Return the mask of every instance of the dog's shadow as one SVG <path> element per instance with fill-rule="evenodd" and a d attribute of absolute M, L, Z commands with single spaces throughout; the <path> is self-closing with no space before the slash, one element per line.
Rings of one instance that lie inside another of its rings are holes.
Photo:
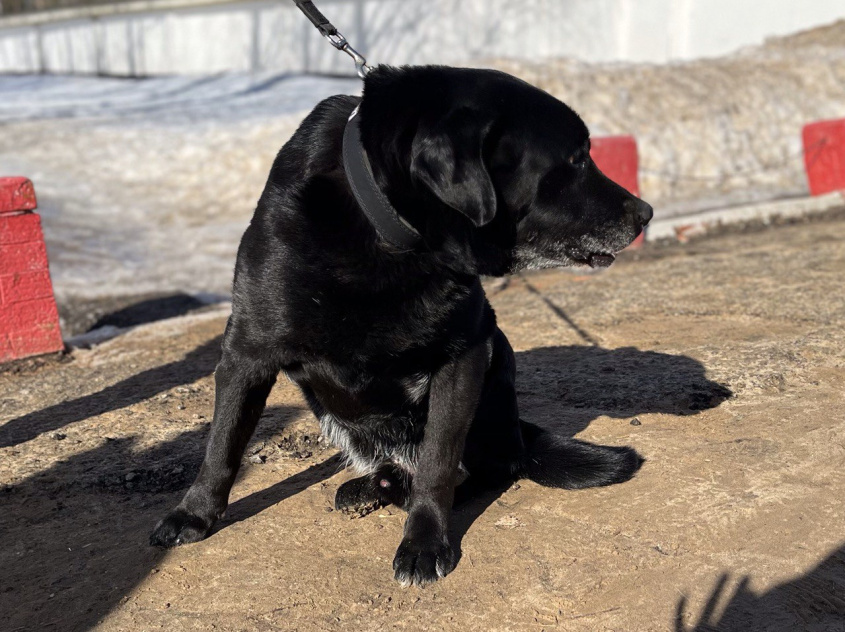
<path fill-rule="evenodd" d="M 715 407 L 733 395 L 728 388 L 707 378 L 705 367 L 698 361 L 687 356 L 640 350 L 630 347 L 615 349 L 576 345 L 538 348 L 516 354 L 517 377 L 516 384 L 520 417 L 565 437 L 571 437 L 585 429 L 595 419 L 604 415 L 628 424 L 637 414 L 660 413 L 683 416 L 694 415 L 703 410 Z M 501 489 L 486 492 L 457 506 L 452 525 L 452 539 L 457 549 L 470 526 L 505 490 Z"/>
<path fill-rule="evenodd" d="M 733 394 L 728 388 L 707 378 L 704 365 L 690 357 L 631 348 L 607 349 L 591 346 L 562 346 L 538 348 L 516 354 L 517 376 L 516 384 L 521 417 L 563 436 L 570 437 L 585 429 L 591 421 L 601 416 L 627 421 L 639 414 L 654 413 L 688 416 L 717 406 Z M 289 496 L 291 487 L 301 488 L 300 479 L 308 480 L 309 484 L 329 478 L 338 470 L 340 460 L 331 459 L 307 469 L 302 473 L 242 499 L 230 506 L 226 518 L 216 529 L 221 529 L 252 516 Z M 450 535 L 459 556 L 462 539 L 472 524 L 506 489 L 487 491 L 457 500 Z"/>
<path fill-rule="evenodd" d="M 601 416 L 627 420 L 639 414 L 660 413 L 687 416 L 717 406 L 733 394 L 727 387 L 707 379 L 704 366 L 694 358 L 632 348 L 606 349 L 594 346 L 562 346 L 538 348 L 516 354 L 517 376 L 516 385 L 521 417 L 562 436 L 571 437 L 586 428 L 591 421 Z M 229 506 L 226 518 L 216 525 L 214 532 L 251 517 L 310 485 L 331 478 L 341 467 L 340 458 L 332 457 L 270 487 L 246 496 Z M 450 536 L 459 556 L 461 541 L 472 524 L 506 489 L 467 494 L 456 503 Z"/>
<path fill-rule="evenodd" d="M 600 416 L 629 420 L 639 414 L 658 413 L 682 416 L 695 415 L 700 411 L 716 407 L 733 394 L 728 388 L 707 378 L 705 368 L 700 362 L 687 356 L 640 350 L 632 347 L 612 349 L 590 346 L 542 347 L 516 354 L 517 370 L 517 391 L 521 416 L 556 433 L 570 437 L 586 428 L 590 422 Z"/>

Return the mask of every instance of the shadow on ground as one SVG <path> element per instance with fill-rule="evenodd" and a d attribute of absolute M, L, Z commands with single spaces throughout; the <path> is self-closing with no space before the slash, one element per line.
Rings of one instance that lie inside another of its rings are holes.
<path fill-rule="evenodd" d="M 607 416 L 617 419 L 628 419 L 640 414 L 657 413 L 685 416 L 715 407 L 733 395 L 727 387 L 707 379 L 704 366 L 696 360 L 686 356 L 639 350 L 631 347 L 614 349 L 573 345 L 541 348 L 516 353 L 518 399 L 521 418 L 564 436 L 571 437 L 585 429 L 598 416 Z M 451 537 L 460 555 L 460 543 L 471 525 L 506 489 L 486 492 L 458 506 L 453 520 Z"/>
<path fill-rule="evenodd" d="M 177 293 L 168 295 L 155 297 L 133 302 L 126 306 L 101 316 L 97 320 L 89 329 L 93 330 L 106 326 L 111 326 L 121 328 L 132 327 L 161 320 L 182 316 L 205 307 L 210 303 L 199 300 L 197 297 L 182 293 Z"/>
<path fill-rule="evenodd" d="M 564 346 L 539 348 L 516 354 L 517 372 L 517 388 L 521 417 L 558 433 L 571 436 L 583 430 L 600 415 L 628 419 L 640 414 L 657 413 L 686 416 L 717 406 L 733 395 L 728 388 L 707 378 L 705 368 L 699 361 L 686 356 L 639 350 L 633 347 L 606 349 L 596 346 Z"/>
<path fill-rule="evenodd" d="M 229 299 L 223 296 L 210 294 L 193 295 L 182 292 L 164 294 L 156 293 L 137 295 L 121 295 L 91 298 L 67 297 L 60 300 L 58 306 L 64 337 L 68 339 L 108 326 L 120 328 L 132 327 L 198 312 Z"/>
<path fill-rule="evenodd" d="M 730 577 L 724 573 L 717 581 L 697 623 L 691 628 L 686 627 L 684 620 L 689 616 L 686 597 L 682 597 L 677 604 L 675 626 L 676 632 L 791 632 L 801 630 L 815 630 L 827 632 L 845 630 L 845 546 L 841 546 L 807 574 L 798 577 L 757 595 L 749 588 L 751 577 L 743 577 L 732 592 L 726 590 Z M 723 613 L 716 616 L 717 609 Z"/>
<path fill-rule="evenodd" d="M 0 513 L 0 529 L 4 534 L 4 549 L 0 551 L 0 566 L 6 569 L 0 580 L 0 610 L 9 614 L 6 622 L 12 630 L 44 629 L 88 630 L 119 604 L 145 576 L 153 572 L 165 553 L 146 544 L 151 527 L 177 500 L 192 481 L 200 463 L 208 425 L 201 424 L 174 439 L 151 447 L 139 447 L 144 436 L 114 439 L 89 452 L 73 456 L 2 492 L 4 511 Z M 703 365 L 688 357 L 626 349 L 613 350 L 575 346 L 538 349 L 517 354 L 518 384 L 523 416 L 567 436 L 579 432 L 600 414 L 619 419 L 650 412 L 689 414 L 719 405 L 731 392 L 706 378 Z M 218 337 L 188 354 L 183 360 L 147 370 L 95 393 L 14 419 L 0 429 L 2 445 L 16 445 L 59 427 L 148 399 L 165 390 L 194 381 L 212 372 L 220 342 Z M 337 473 L 339 461 L 334 456 L 276 484 L 233 503 L 219 528 L 247 518 Z M 455 513 L 453 536 L 458 544 L 472 523 L 499 495 L 493 492 L 470 502 Z M 285 409 L 268 410 L 267 416 L 283 420 L 291 417 Z M 38 610 L 24 610 L 15 605 L 40 603 Z"/>
<path fill-rule="evenodd" d="M 0 447 L 9 447 L 31 440 L 39 435 L 85 419 L 129 406 L 181 385 L 190 384 L 213 373 L 219 357 L 222 336 L 218 336 L 190 352 L 183 359 L 144 371 L 97 392 L 36 411 L 11 420 L 0 427 Z"/>
<path fill-rule="evenodd" d="M 135 436 L 111 440 L 94 449 L 74 456 L 14 486 L 0 490 L 3 510 L 0 514 L 0 526 L 4 545 L 0 553 L 0 609 L 4 614 L 3 630 L 88 630 L 119 604 L 144 577 L 154 571 L 166 552 L 148 545 L 149 534 L 157 520 L 176 504 L 195 477 L 203 455 L 208 425 L 201 424 L 175 438 L 144 450 Z M 229 523 L 243 519 L 336 473 L 339 467 L 328 462 L 310 468 L 244 501 L 233 502 Z M 296 418 L 301 410 L 274 406 L 264 413 L 275 422 Z M 17 604 L 38 604 L 37 609 L 21 608 Z"/>

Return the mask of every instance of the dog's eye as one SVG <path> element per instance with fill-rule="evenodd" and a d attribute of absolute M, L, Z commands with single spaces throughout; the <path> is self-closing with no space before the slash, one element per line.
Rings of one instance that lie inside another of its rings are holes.
<path fill-rule="evenodd" d="M 583 149 L 579 149 L 569 157 L 568 161 L 570 165 L 577 166 L 583 166 L 586 162 L 588 153 Z"/>

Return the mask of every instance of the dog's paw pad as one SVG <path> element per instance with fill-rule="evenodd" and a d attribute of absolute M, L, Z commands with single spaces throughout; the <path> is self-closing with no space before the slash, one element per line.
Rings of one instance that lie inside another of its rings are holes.
<path fill-rule="evenodd" d="M 362 477 L 345 482 L 338 489 L 335 498 L 335 509 L 353 517 L 362 517 L 383 506 L 378 496 L 373 489 L 373 482 L 367 477 Z"/>
<path fill-rule="evenodd" d="M 352 506 L 348 505 L 340 508 L 340 511 L 351 518 L 362 518 L 383 506 L 383 504 L 378 501 L 374 501 L 369 503 Z"/>
<path fill-rule="evenodd" d="M 450 545 L 437 541 L 416 542 L 407 538 L 399 545 L 393 564 L 396 580 L 404 587 L 415 585 L 422 587 L 432 583 L 445 576 L 454 569 L 456 562 L 455 554 Z"/>
<path fill-rule="evenodd" d="M 176 509 L 159 522 L 150 536 L 150 545 L 166 548 L 170 548 L 184 544 L 196 542 L 205 538 L 211 526 L 207 521 L 182 509 Z"/>

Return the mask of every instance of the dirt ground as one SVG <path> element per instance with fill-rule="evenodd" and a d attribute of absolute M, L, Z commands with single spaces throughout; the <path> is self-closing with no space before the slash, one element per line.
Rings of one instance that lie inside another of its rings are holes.
<path fill-rule="evenodd" d="M 146 545 L 151 527 L 179 498 L 196 473 L 213 406 L 212 372 L 226 313 L 218 310 L 143 326 L 91 349 L 75 349 L 69 356 L 17 363 L 0 371 L 0 627 L 4 630 L 297 630 L 461 630 L 566 631 L 845 630 L 845 291 L 845 217 L 806 224 L 716 237 L 691 244 L 630 254 L 605 273 L 585 275 L 553 271 L 488 284 L 488 294 L 517 353 L 522 416 L 560 432 L 596 442 L 634 446 L 648 459 L 635 479 L 619 486 L 575 492 L 547 489 L 526 481 L 455 511 L 454 536 L 462 556 L 454 573 L 427 589 L 403 589 L 393 581 L 390 562 L 401 537 L 404 514 L 390 506 L 358 519 L 331 510 L 333 493 L 348 474 L 341 471 L 335 451 L 323 442 L 295 387 L 281 379 L 247 455 L 227 516 L 206 541 L 165 553 Z"/>

